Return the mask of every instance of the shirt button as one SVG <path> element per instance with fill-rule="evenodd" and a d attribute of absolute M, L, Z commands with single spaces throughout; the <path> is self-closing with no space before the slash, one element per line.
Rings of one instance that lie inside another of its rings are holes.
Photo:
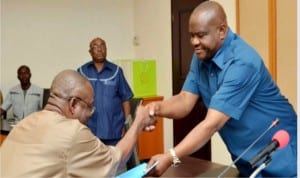
<path fill-rule="evenodd" d="M 210 76 L 213 77 L 216 75 L 213 73 L 211 73 Z"/>

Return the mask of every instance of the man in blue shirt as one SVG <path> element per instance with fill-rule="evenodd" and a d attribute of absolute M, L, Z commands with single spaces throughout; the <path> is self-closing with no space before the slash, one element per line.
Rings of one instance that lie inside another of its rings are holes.
<path fill-rule="evenodd" d="M 130 113 L 130 105 L 129 100 L 133 97 L 133 93 L 124 76 L 122 69 L 118 66 L 110 62 L 106 59 L 107 51 L 106 44 L 104 40 L 100 38 L 94 38 L 90 43 L 90 47 L 89 51 L 92 57 L 92 60 L 81 66 L 78 70 L 79 73 L 87 78 L 91 83 L 93 87 L 95 93 L 94 104 L 96 108 L 96 112 L 92 115 L 87 124 L 93 133 L 103 142 L 108 145 L 115 145 L 120 140 L 122 136 L 122 132 L 124 124 L 126 118 Z"/>
<path fill-rule="evenodd" d="M 190 69 L 181 92 L 165 101 L 161 102 L 156 102 L 149 105 L 149 112 L 155 116 L 160 116 L 177 119 L 184 117 L 191 111 L 197 100 L 201 97 L 205 105 L 208 109 L 205 119 L 201 122 L 174 148 L 164 154 L 157 155 L 153 156 L 149 163 L 150 166 L 156 159 L 160 161 L 155 170 L 155 175 L 160 175 L 172 164 L 179 164 L 182 156 L 189 155 L 200 148 L 212 137 L 214 133 L 219 132 L 230 153 L 233 161 L 243 153 L 273 122 L 276 118 L 280 119 L 279 125 L 271 129 L 248 151 L 235 164 L 242 176 L 249 177 L 255 169 L 250 166 L 249 161 L 272 140 L 272 136 L 279 130 L 286 130 L 290 136 L 290 143 L 284 148 L 278 150 L 272 154 L 272 161 L 265 169 L 261 171 L 259 176 L 270 177 L 297 177 L 297 117 L 293 108 L 287 99 L 281 94 L 279 89 L 266 68 L 261 58 L 257 52 L 242 39 L 231 31 L 227 24 L 226 15 L 223 9 L 218 3 L 211 1 L 207 1 L 200 4 L 193 12 L 190 17 L 189 25 L 190 39 L 195 52 L 192 60 Z"/>

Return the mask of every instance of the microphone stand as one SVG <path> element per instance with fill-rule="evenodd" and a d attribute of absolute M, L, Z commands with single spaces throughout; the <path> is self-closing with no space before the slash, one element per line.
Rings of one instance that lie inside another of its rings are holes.
<path fill-rule="evenodd" d="M 255 178 L 259 172 L 260 172 L 269 165 L 269 164 L 272 160 L 270 155 L 267 155 L 266 159 L 264 161 L 260 166 L 256 168 L 254 172 L 251 174 L 249 178 Z"/>
<path fill-rule="evenodd" d="M 272 123 L 258 138 L 254 140 L 254 142 L 247 147 L 231 164 L 226 167 L 227 168 L 223 170 L 218 176 L 218 178 L 220 178 L 225 175 L 234 164 L 252 148 L 256 143 L 257 142 L 272 128 L 276 126 L 277 126 L 278 122 L 279 124 L 279 120 L 277 117 Z"/>

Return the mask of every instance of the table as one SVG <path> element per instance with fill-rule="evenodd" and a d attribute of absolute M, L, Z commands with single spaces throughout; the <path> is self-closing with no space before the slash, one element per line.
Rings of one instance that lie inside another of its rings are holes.
<path fill-rule="evenodd" d="M 181 159 L 182 163 L 177 167 L 170 166 L 166 171 L 161 177 L 218 177 L 218 176 L 223 170 L 227 168 L 227 165 L 224 165 L 215 163 L 205 160 L 195 158 L 191 157 L 184 157 Z M 223 177 L 239 177 L 239 173 L 237 169 L 232 167 L 229 170 Z"/>

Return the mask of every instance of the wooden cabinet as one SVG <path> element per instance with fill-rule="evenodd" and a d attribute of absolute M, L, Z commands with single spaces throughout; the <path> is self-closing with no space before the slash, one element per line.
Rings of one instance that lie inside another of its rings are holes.
<path fill-rule="evenodd" d="M 163 153 L 164 151 L 163 129 L 163 118 L 158 118 L 155 130 L 151 132 L 147 132 L 143 131 L 139 136 L 137 145 L 139 158 L 141 160 L 147 160 L 151 158 L 151 156 L 155 155 L 156 154 Z M 163 100 L 163 96 L 157 96 L 153 97 L 146 97 L 142 98 L 142 105 L 147 105 L 147 104 L 155 101 L 159 101 Z"/>

